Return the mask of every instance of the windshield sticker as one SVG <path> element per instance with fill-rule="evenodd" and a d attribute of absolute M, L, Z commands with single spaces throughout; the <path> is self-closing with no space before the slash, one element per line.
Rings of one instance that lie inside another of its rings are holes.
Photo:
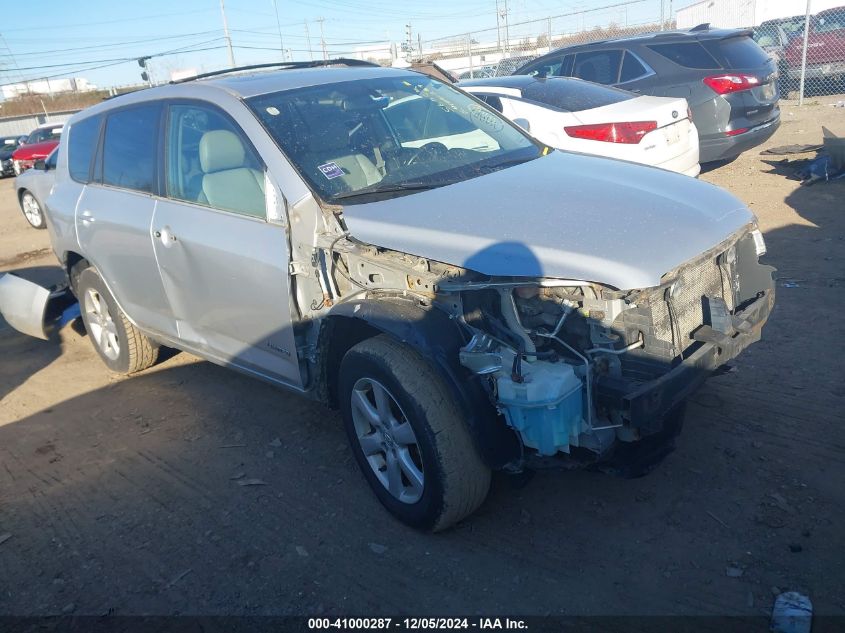
<path fill-rule="evenodd" d="M 328 162 L 328 163 L 318 166 L 318 168 L 324 176 L 328 179 L 332 179 L 343 176 L 344 174 L 343 170 L 334 162 Z"/>
<path fill-rule="evenodd" d="M 502 121 L 495 115 L 489 111 L 479 106 L 472 106 L 470 109 L 470 116 L 474 123 L 484 130 L 497 132 L 503 129 L 504 125 Z"/>
<path fill-rule="evenodd" d="M 270 106 L 266 108 L 266 112 L 272 116 L 276 116 L 280 114 L 280 110 L 274 106 Z"/>

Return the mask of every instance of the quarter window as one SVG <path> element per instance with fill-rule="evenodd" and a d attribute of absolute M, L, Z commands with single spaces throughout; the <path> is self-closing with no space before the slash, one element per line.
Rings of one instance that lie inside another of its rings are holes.
<path fill-rule="evenodd" d="M 649 72 L 644 65 L 638 60 L 636 56 L 626 51 L 624 55 L 619 81 L 621 83 L 623 83 L 637 79 L 645 75 Z"/>
<path fill-rule="evenodd" d="M 265 219 L 264 165 L 238 128 L 223 114 L 212 108 L 194 105 L 172 105 L 170 109 L 167 140 L 167 166 L 166 173 L 167 195 L 172 198 Z"/>
<path fill-rule="evenodd" d="M 154 188 L 156 155 L 161 104 L 153 103 L 117 111 L 107 116 L 103 149 L 102 180 L 103 184 L 144 192 L 152 193 Z"/>
<path fill-rule="evenodd" d="M 591 51 L 576 54 L 573 76 L 586 80 L 607 85 L 617 83 L 622 59 L 622 50 L 608 50 L 606 51 Z"/>
<path fill-rule="evenodd" d="M 71 179 L 81 183 L 86 183 L 90 181 L 89 176 L 92 156 L 95 151 L 99 137 L 100 123 L 101 119 L 97 116 L 93 116 L 74 123 L 70 129 L 68 143 L 68 168 Z"/>

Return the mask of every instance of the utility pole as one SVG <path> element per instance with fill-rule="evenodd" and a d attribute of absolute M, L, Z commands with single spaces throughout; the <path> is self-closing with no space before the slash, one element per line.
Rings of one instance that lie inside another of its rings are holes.
<path fill-rule="evenodd" d="M 406 61 L 410 62 L 412 58 L 413 43 L 412 36 L 412 28 L 410 22 L 405 25 L 406 29 L 406 40 L 404 45 L 404 49 L 406 56 Z"/>
<path fill-rule="evenodd" d="M 501 51 L 501 30 L 500 19 L 499 0 L 496 0 L 496 12 L 497 46 L 497 50 Z"/>
<path fill-rule="evenodd" d="M 280 43 L 280 49 L 282 57 L 282 61 L 286 61 L 285 56 L 285 51 L 283 43 L 283 40 L 276 0 L 272 0 L 272 3 L 276 20 Z"/>
<path fill-rule="evenodd" d="M 228 27 L 225 11 L 224 0 L 220 0 L 220 4 L 224 31 L 224 36 L 227 45 L 230 67 L 235 68 L 235 61 L 232 43 Z"/>
<path fill-rule="evenodd" d="M 418 57 L 421 62 L 423 59 L 423 52 L 421 38 L 421 33 L 418 32 L 417 39 L 418 37 Z"/>
<path fill-rule="evenodd" d="M 505 52 L 509 52 L 509 33 L 508 10 L 508 0 L 503 0 L 503 6 L 502 17 L 504 24 L 505 33 L 504 40 L 504 44 Z"/>
<path fill-rule="evenodd" d="M 310 60 L 313 61 L 313 54 L 310 37 L 310 33 L 307 20 L 304 22 L 306 37 L 307 44 Z"/>
<path fill-rule="evenodd" d="M 323 58 L 323 62 L 328 60 L 325 41 L 324 36 L 323 26 L 324 18 L 320 16 L 317 20 L 320 26 L 320 39 Z"/>

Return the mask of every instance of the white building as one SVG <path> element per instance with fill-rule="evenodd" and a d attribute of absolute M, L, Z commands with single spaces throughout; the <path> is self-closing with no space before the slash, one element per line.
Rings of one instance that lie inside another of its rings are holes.
<path fill-rule="evenodd" d="M 42 79 L 6 85 L 2 86 L 3 99 L 7 99 L 30 94 L 51 94 L 63 92 L 84 92 L 96 90 L 97 86 L 90 84 L 85 78 L 65 78 L 61 79 Z"/>
<path fill-rule="evenodd" d="M 678 29 L 687 29 L 705 23 L 710 23 L 712 27 L 731 28 L 756 26 L 767 20 L 806 14 L 807 0 L 701 0 L 676 11 L 676 23 Z M 845 0 L 811 0 L 810 12 L 813 14 L 845 4 Z"/>

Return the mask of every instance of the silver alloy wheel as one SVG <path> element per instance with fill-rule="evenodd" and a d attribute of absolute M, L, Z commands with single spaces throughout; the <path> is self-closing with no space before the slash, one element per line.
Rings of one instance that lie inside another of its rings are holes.
<path fill-rule="evenodd" d="M 360 378 L 355 384 L 351 394 L 351 412 L 358 442 L 371 468 L 382 485 L 399 501 L 410 504 L 417 502 L 422 496 L 424 488 L 424 476 L 421 452 L 413 428 L 396 400 L 385 386 L 371 378 Z"/>
<path fill-rule="evenodd" d="M 85 291 L 84 300 L 84 306 L 88 328 L 88 332 L 104 355 L 111 360 L 116 360 L 121 352 L 116 327 L 106 303 L 101 294 L 93 288 L 89 288 Z"/>
<path fill-rule="evenodd" d="M 23 212 L 29 223 L 35 227 L 40 227 L 43 222 L 43 216 L 39 205 L 37 201 L 31 193 L 27 192 L 22 195 L 22 206 Z"/>

